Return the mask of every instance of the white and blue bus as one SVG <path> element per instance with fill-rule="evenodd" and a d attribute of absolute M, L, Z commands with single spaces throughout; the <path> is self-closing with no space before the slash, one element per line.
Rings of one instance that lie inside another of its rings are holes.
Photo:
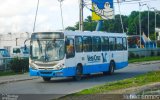
<path fill-rule="evenodd" d="M 56 77 L 72 77 L 76 80 L 80 80 L 83 75 L 88 75 L 94 73 L 102 72 L 105 74 L 110 74 L 114 73 L 114 70 L 120 69 L 126 67 L 128 64 L 128 54 L 127 37 L 125 33 L 116 33 L 96 32 L 98 31 L 92 32 L 70 31 L 67 31 L 63 32 L 42 32 L 32 33 L 31 37 L 30 58 L 29 63 L 30 75 L 33 76 L 38 76 L 42 77 L 44 81 L 49 81 L 51 78 Z"/>

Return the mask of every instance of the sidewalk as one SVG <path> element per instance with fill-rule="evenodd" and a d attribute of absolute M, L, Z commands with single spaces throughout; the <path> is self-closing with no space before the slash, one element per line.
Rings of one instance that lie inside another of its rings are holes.
<path fill-rule="evenodd" d="M 139 62 L 129 63 L 132 64 L 142 64 L 140 65 L 152 64 L 160 63 L 160 60 L 155 60 L 157 61 L 149 61 Z"/>
<path fill-rule="evenodd" d="M 136 65 L 137 66 L 142 65 L 153 64 L 160 63 L 160 60 L 156 60 L 158 61 L 149 61 L 139 62 L 129 63 L 130 68 L 131 67 L 134 67 Z"/>
<path fill-rule="evenodd" d="M 0 84 L 3 84 L 11 82 L 23 81 L 28 80 L 38 79 L 40 77 L 33 77 L 29 76 L 29 73 L 26 73 L 18 75 L 4 76 L 0 76 Z"/>

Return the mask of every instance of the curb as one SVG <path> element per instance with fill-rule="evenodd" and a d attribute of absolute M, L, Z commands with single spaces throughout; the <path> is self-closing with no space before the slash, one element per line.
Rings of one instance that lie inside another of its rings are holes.
<path fill-rule="evenodd" d="M 144 65 L 151 64 L 155 64 L 160 63 L 160 60 L 156 60 L 158 61 L 151 61 L 139 62 L 130 63 L 128 64 L 133 64 Z"/>
<path fill-rule="evenodd" d="M 38 79 L 40 77 L 35 77 L 37 78 L 29 78 L 19 79 L 15 79 L 7 80 L 0 82 L 0 84 L 4 84 L 13 82 L 17 82 L 30 80 Z"/>

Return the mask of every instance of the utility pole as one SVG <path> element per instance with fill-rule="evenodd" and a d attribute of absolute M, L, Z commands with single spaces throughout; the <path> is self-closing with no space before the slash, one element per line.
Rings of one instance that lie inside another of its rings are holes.
<path fill-rule="evenodd" d="M 18 38 L 16 38 L 16 47 L 18 44 L 18 40 L 17 42 Z"/>
<path fill-rule="evenodd" d="M 157 39 L 156 34 L 156 30 L 157 24 L 156 26 L 157 22 L 157 17 L 156 17 L 158 13 L 160 15 L 155 8 L 155 41 Z"/>
<path fill-rule="evenodd" d="M 145 4 L 140 5 L 142 4 L 139 2 L 139 26 L 140 38 L 140 49 L 141 47 L 141 39 L 142 35 L 141 30 L 141 6 L 147 5 Z"/>
<path fill-rule="evenodd" d="M 61 16 L 62 28 L 64 32 L 64 25 L 63 20 L 62 7 L 62 2 L 65 0 L 57 0 L 60 2 L 60 6 Z"/>
<path fill-rule="evenodd" d="M 79 30 L 82 31 L 83 31 L 83 0 L 79 0 Z"/>
<path fill-rule="evenodd" d="M 140 49 L 141 47 L 141 16 L 140 9 L 141 11 L 140 7 L 141 5 L 139 1 L 139 26 L 140 38 Z"/>
<path fill-rule="evenodd" d="M 150 9 L 148 5 L 147 4 L 148 12 L 148 39 L 150 34 L 149 31 L 149 17 L 150 19 L 149 15 L 150 11 L 149 9 Z"/>
<path fill-rule="evenodd" d="M 35 31 L 35 27 L 36 21 L 38 10 L 39 4 L 39 0 L 38 0 L 37 5 L 35 18 L 34 22 L 33 31 L 34 32 Z"/>
<path fill-rule="evenodd" d="M 120 15 L 120 19 L 121 23 L 122 31 L 124 34 L 124 28 L 122 18 L 120 8 L 119 0 L 117 0 L 118 4 L 119 11 Z"/>
<path fill-rule="evenodd" d="M 149 9 L 153 9 L 155 14 L 155 30 L 154 34 L 155 40 L 156 42 L 156 20 L 157 10 L 153 7 Z"/>
<path fill-rule="evenodd" d="M 155 37 L 155 42 L 156 40 L 156 15 L 157 13 L 155 9 L 155 35 L 154 33 Z"/>

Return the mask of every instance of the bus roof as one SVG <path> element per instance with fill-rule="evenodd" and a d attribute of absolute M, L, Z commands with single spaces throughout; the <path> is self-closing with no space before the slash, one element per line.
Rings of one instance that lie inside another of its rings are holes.
<path fill-rule="evenodd" d="M 65 36 L 77 36 L 75 35 L 82 36 L 111 36 L 109 37 L 113 36 L 122 37 L 127 37 L 126 33 L 111 33 L 109 32 L 95 31 L 90 32 L 92 31 L 55 31 L 51 32 L 36 32 L 32 34 L 43 33 L 64 33 Z"/>
<path fill-rule="evenodd" d="M 90 32 L 92 31 L 83 31 L 85 32 L 79 31 L 64 31 L 64 35 L 68 35 L 75 36 L 73 35 L 86 36 L 115 36 L 126 37 L 126 33 L 112 33 L 106 32 L 96 31 Z"/>

